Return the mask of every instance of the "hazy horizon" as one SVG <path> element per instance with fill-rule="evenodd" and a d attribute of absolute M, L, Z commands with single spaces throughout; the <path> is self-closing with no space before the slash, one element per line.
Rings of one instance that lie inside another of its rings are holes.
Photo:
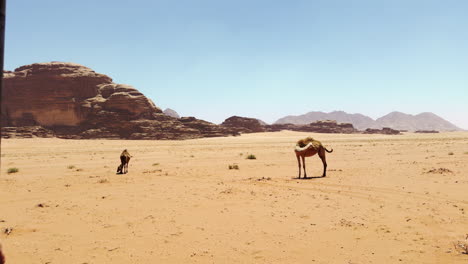
<path fill-rule="evenodd" d="M 117 83 L 130 84 L 152 99 L 158 107 L 175 109 L 181 116 L 192 116 L 216 123 L 234 115 L 257 118 L 269 123 L 288 115 L 301 115 L 311 111 L 359 113 L 375 119 L 394 111 L 415 115 L 424 112 L 432 112 L 463 129 L 468 129 L 467 107 L 468 95 L 468 37 L 466 33 L 468 2 L 462 1 L 342 1 L 295 1 L 291 2 L 249 1 L 131 1 L 92 1 L 66 2 L 55 0 L 36 1 L 16 0 L 7 2 L 5 42 L 5 70 L 12 70 L 20 66 L 38 62 L 61 61 L 78 63 L 109 76 Z"/>

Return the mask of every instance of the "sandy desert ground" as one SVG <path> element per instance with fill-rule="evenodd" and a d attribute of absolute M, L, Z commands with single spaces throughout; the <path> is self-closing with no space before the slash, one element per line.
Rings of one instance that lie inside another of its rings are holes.
<path fill-rule="evenodd" d="M 295 263 L 468 263 L 468 255 L 456 251 L 453 242 L 464 240 L 468 233 L 468 132 L 432 134 L 407 134 L 398 136 L 313 134 L 286 132 L 250 134 L 237 137 L 200 139 L 183 141 L 64 140 L 58 139 L 2 139 L 0 186 L 0 237 L 8 263 Z M 322 165 L 317 155 L 307 159 L 308 174 L 313 178 L 305 180 L 297 180 L 297 163 L 293 150 L 295 141 L 306 136 L 313 136 L 335 151 L 328 155 L 328 176 L 321 179 Z M 133 156 L 127 175 L 116 175 L 120 152 L 126 147 Z M 17 173 L 7 174 L 7 168 L 19 168 Z M 254 154 L 258 159 L 246 160 L 247 154 Z M 235 163 L 239 166 L 238 170 L 227 168 Z"/>

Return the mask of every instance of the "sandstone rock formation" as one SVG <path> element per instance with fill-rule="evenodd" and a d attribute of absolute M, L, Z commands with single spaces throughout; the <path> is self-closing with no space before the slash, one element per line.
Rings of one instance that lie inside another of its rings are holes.
<path fill-rule="evenodd" d="M 2 124 L 9 126 L 28 126 L 41 124 L 45 126 L 62 125 L 76 126 L 86 118 L 85 110 L 81 106 L 82 102 L 88 98 L 92 98 L 98 95 L 100 85 L 111 84 L 113 80 L 107 76 L 97 73 L 86 67 L 77 64 L 67 63 L 52 62 L 50 63 L 40 63 L 23 66 L 18 68 L 13 72 L 8 72 L 4 73 L 4 87 L 2 98 L 5 98 L 2 105 Z"/>
<path fill-rule="evenodd" d="M 335 111 L 327 113 L 318 111 L 313 111 L 302 115 L 294 116 L 287 116 L 279 119 L 273 124 L 291 124 L 302 125 L 307 124 L 318 121 L 331 120 L 335 120 L 339 123 L 351 123 L 355 128 L 360 130 L 368 128 L 380 128 L 378 124 L 375 123 L 375 120 L 367 116 L 360 114 L 350 114 L 343 111 Z"/>
<path fill-rule="evenodd" d="M 78 64 L 58 62 L 37 63 L 20 67 L 11 72 L 4 72 L 4 83 L 1 122 L 3 127 L 41 126 L 51 130 L 59 137 L 66 138 L 114 138 L 137 139 L 178 139 L 195 138 L 209 136 L 223 136 L 237 134 L 229 129 L 211 123 L 193 118 L 181 121 L 177 119 L 166 115 L 149 99 L 132 86 L 113 83 L 110 77 L 95 72 L 89 68 Z"/>
<path fill-rule="evenodd" d="M 231 128 L 240 133 L 245 133 L 262 132 L 266 131 L 265 124 L 259 120 L 254 118 L 241 117 L 237 116 L 233 116 L 228 118 L 220 125 L 226 127 Z"/>
<path fill-rule="evenodd" d="M 435 130 L 419 130 L 415 131 L 415 133 L 439 133 L 439 131 Z"/>
<path fill-rule="evenodd" d="M 240 134 L 234 129 L 228 128 L 211 123 L 203 120 L 199 120 L 194 117 L 182 117 L 180 120 L 184 125 L 191 128 L 202 132 L 205 138 L 206 137 L 214 137 L 226 135 L 231 135 L 235 136 Z"/>
<path fill-rule="evenodd" d="M 352 134 L 356 133 L 373 134 L 382 134 L 395 135 L 400 134 L 400 131 L 389 128 L 377 129 L 369 129 L 362 131 L 355 129 L 353 125 L 349 123 L 339 123 L 334 120 L 326 120 L 313 122 L 305 125 L 293 124 L 276 124 L 268 125 L 258 119 L 234 116 L 225 120 L 221 125 L 222 126 L 230 128 L 235 131 L 241 133 L 266 132 L 275 132 L 285 130 L 304 132 L 321 133 L 333 133 Z"/>
<path fill-rule="evenodd" d="M 163 112 L 164 114 L 178 119 L 179 118 L 180 118 L 179 114 L 174 110 L 169 108 L 166 108 Z"/>
<path fill-rule="evenodd" d="M 364 131 L 363 133 L 366 134 L 380 134 L 393 135 L 397 135 L 401 134 L 399 130 L 392 129 L 392 128 L 385 127 L 381 129 L 373 129 L 369 128 Z"/>
<path fill-rule="evenodd" d="M 348 123 L 338 123 L 334 120 L 326 120 L 320 121 L 313 122 L 307 125 L 283 124 L 275 124 L 266 126 L 266 131 L 272 131 L 289 130 L 306 132 L 323 133 L 344 133 L 348 134 L 355 133 L 359 133 L 359 131 L 354 128 L 352 124 Z"/>
<path fill-rule="evenodd" d="M 40 126 L 27 126 L 23 127 L 2 127 L 1 130 L 1 134 L 2 138 L 31 138 L 35 137 L 46 138 L 50 138 L 55 137 L 55 133 L 52 131 L 44 128 Z"/>

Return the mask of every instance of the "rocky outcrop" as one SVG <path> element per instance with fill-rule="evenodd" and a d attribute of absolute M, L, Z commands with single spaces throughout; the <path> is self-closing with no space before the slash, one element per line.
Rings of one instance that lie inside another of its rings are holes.
<path fill-rule="evenodd" d="M 377 129 L 369 129 L 362 131 L 355 129 L 353 125 L 349 123 L 339 123 L 334 120 L 326 120 L 313 122 L 305 125 L 291 124 L 281 124 L 263 125 L 258 119 L 234 116 L 225 120 L 221 125 L 225 127 L 228 127 L 240 133 L 267 132 L 275 132 L 285 130 L 316 133 L 329 133 L 352 134 L 356 133 L 375 134 L 386 134 L 393 135 L 400 134 L 400 131 L 389 128 Z"/>
<path fill-rule="evenodd" d="M 2 125 L 13 126 L 21 126 L 42 125 L 46 126 L 61 125 L 66 125 L 75 126 L 86 119 L 86 110 L 81 107 L 82 102 L 87 99 L 95 97 L 98 93 L 100 85 L 108 84 L 112 83 L 112 79 L 105 75 L 96 73 L 88 68 L 77 64 L 67 63 L 52 62 L 50 63 L 40 63 L 23 66 L 18 68 L 13 72 L 8 72 L 4 74 L 4 87 L 2 97 L 7 99 L 2 102 Z"/>
<path fill-rule="evenodd" d="M 439 131 L 433 130 L 419 130 L 415 131 L 415 133 L 439 133 Z"/>
<path fill-rule="evenodd" d="M 314 111 L 301 115 L 295 116 L 291 115 L 279 119 L 273 124 L 290 124 L 303 125 L 318 121 L 331 120 L 335 120 L 340 123 L 351 123 L 355 128 L 360 130 L 368 128 L 380 128 L 373 119 L 367 116 L 360 114 L 350 114 L 343 111 L 335 111 L 327 113 L 318 111 Z"/>
<path fill-rule="evenodd" d="M 184 125 L 193 129 L 200 131 L 206 137 L 215 137 L 225 135 L 231 135 L 235 136 L 240 134 L 234 129 L 228 128 L 211 123 L 203 120 L 199 120 L 194 117 L 182 117 L 180 120 Z"/>
<path fill-rule="evenodd" d="M 313 122 L 307 125 L 283 124 L 275 124 L 266 126 L 266 130 L 271 132 L 283 130 L 289 130 L 306 132 L 321 133 L 344 133 L 348 134 L 360 132 L 354 128 L 352 124 L 348 123 L 338 123 L 334 120 L 325 120 L 323 121 L 319 121 Z"/>
<path fill-rule="evenodd" d="M 347 134 L 356 133 L 357 131 L 353 126 L 351 123 L 337 123 L 337 121 L 333 120 L 326 120 L 322 121 L 318 121 L 308 124 L 310 125 L 305 126 L 305 130 L 302 131 L 321 133 L 345 133 Z"/>
<path fill-rule="evenodd" d="M 260 120 L 253 118 L 242 117 L 236 116 L 232 116 L 225 120 L 225 121 L 220 125 L 225 127 L 230 128 L 240 133 L 245 133 L 264 132 L 266 131 L 265 124 L 265 123 L 260 121 Z"/>
<path fill-rule="evenodd" d="M 42 126 L 53 131 L 57 137 L 66 138 L 101 138 L 144 139 L 181 139 L 231 135 L 237 133 L 226 128 L 205 121 L 192 118 L 181 120 L 166 115 L 149 99 L 132 86 L 113 83 L 110 77 L 95 72 L 89 68 L 78 64 L 58 62 L 32 64 L 20 67 L 11 72 L 4 72 L 4 82 L 1 123 L 5 127 Z"/>
<path fill-rule="evenodd" d="M 373 129 L 369 128 L 364 131 L 363 133 L 366 134 L 379 134 L 394 135 L 398 135 L 402 133 L 398 130 L 393 129 L 391 128 L 385 127 L 381 129 Z"/>
<path fill-rule="evenodd" d="M 174 110 L 169 108 L 166 108 L 163 112 L 165 115 L 173 117 L 178 119 L 179 118 L 180 118 L 179 114 Z"/>
<path fill-rule="evenodd" d="M 1 137 L 4 138 L 32 138 L 36 137 L 45 138 L 50 138 L 55 137 L 55 133 L 52 131 L 44 128 L 40 126 L 28 126 L 24 127 L 2 127 L 1 130 Z"/>

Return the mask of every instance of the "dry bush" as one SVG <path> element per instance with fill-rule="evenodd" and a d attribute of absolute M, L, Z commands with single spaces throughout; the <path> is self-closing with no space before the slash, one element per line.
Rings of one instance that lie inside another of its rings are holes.
<path fill-rule="evenodd" d="M 228 166 L 229 170 L 235 169 L 233 170 L 239 170 L 239 166 L 237 164 L 233 164 Z"/>
<path fill-rule="evenodd" d="M 9 168 L 7 171 L 8 174 L 15 173 L 16 173 L 20 170 L 19 169 L 15 167 L 13 168 Z"/>
<path fill-rule="evenodd" d="M 256 159 L 256 156 L 252 154 L 249 154 L 246 159 L 252 159 L 250 160 Z"/>
<path fill-rule="evenodd" d="M 468 254 L 468 235 L 467 233 L 464 241 L 457 241 L 453 243 L 454 246 L 456 251 L 462 254 Z"/>
<path fill-rule="evenodd" d="M 445 168 L 440 168 L 436 169 L 435 168 L 431 169 L 425 172 L 425 173 L 436 174 L 441 174 L 452 173 L 454 172 L 449 169 Z"/>

